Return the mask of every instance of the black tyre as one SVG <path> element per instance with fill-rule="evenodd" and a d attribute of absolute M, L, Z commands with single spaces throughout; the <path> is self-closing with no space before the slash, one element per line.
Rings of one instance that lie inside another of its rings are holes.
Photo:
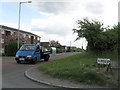
<path fill-rule="evenodd" d="M 49 57 L 51 57 L 47 54 L 45 55 L 44 56 L 44 61 L 49 61 Z"/>
<path fill-rule="evenodd" d="M 37 58 L 35 58 L 32 62 L 32 64 L 36 64 L 37 62 Z"/>
<path fill-rule="evenodd" d="M 19 64 L 22 62 L 20 61 L 15 61 Z"/>

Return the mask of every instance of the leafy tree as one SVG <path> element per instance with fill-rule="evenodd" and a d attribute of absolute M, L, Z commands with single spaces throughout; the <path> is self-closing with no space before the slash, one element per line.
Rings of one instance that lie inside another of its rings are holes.
<path fill-rule="evenodd" d="M 81 38 L 81 37 L 85 37 L 88 42 L 88 44 L 87 49 L 93 52 L 98 53 L 109 52 L 117 51 L 117 49 L 120 50 L 120 48 L 118 46 L 120 38 L 118 37 L 118 33 L 120 33 L 120 24 L 117 25 L 110 29 L 104 28 L 103 27 L 103 23 L 100 22 L 96 20 L 92 20 L 90 21 L 86 18 L 82 20 L 78 20 L 77 25 L 78 23 L 78 29 L 73 29 L 74 33 L 77 33 L 78 35 L 76 39 L 77 40 Z"/>
<path fill-rule="evenodd" d="M 83 20 L 78 20 L 77 25 L 78 23 L 78 29 L 73 29 L 74 33 L 77 33 L 78 35 L 79 36 L 75 39 L 77 40 L 81 38 L 81 37 L 85 37 L 88 42 L 88 46 L 90 50 L 94 50 L 95 49 L 94 46 L 96 44 L 94 44 L 98 38 L 98 35 L 102 33 L 104 29 L 103 27 L 103 23 L 100 22 L 96 20 L 89 21 L 88 18 L 84 18 Z"/>
<path fill-rule="evenodd" d="M 61 45 L 58 41 L 52 40 L 49 42 L 51 47 L 60 47 Z"/>

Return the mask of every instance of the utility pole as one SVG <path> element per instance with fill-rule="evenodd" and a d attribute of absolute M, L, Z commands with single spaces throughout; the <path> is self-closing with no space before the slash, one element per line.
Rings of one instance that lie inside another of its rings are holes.
<path fill-rule="evenodd" d="M 17 48 L 19 49 L 20 39 L 20 20 L 21 16 L 20 18 L 21 14 L 21 4 L 24 3 L 32 3 L 32 1 L 29 1 L 25 2 L 19 2 L 19 9 L 18 22 L 18 44 Z"/>

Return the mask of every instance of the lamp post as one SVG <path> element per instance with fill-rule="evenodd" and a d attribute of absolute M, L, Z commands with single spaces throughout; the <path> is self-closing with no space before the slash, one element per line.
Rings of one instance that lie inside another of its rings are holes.
<path fill-rule="evenodd" d="M 83 36 L 82 38 L 82 51 L 83 49 Z"/>
<path fill-rule="evenodd" d="M 21 4 L 26 3 L 32 3 L 32 1 L 29 1 L 25 2 L 20 2 L 19 5 L 19 12 L 18 25 L 18 48 L 19 50 L 20 38 L 20 20 L 21 8 Z"/>

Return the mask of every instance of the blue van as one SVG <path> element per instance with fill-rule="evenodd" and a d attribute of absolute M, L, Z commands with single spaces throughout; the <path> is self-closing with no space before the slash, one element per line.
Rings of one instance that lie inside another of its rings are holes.
<path fill-rule="evenodd" d="M 43 59 L 45 60 L 43 61 L 48 61 L 50 56 L 49 53 L 43 52 L 43 50 L 42 46 L 41 46 L 38 44 L 25 44 L 23 45 L 22 45 L 20 49 L 17 51 L 15 59 L 17 63 L 20 63 L 25 61 L 26 62 L 30 62 L 35 64 L 38 60 Z"/>

